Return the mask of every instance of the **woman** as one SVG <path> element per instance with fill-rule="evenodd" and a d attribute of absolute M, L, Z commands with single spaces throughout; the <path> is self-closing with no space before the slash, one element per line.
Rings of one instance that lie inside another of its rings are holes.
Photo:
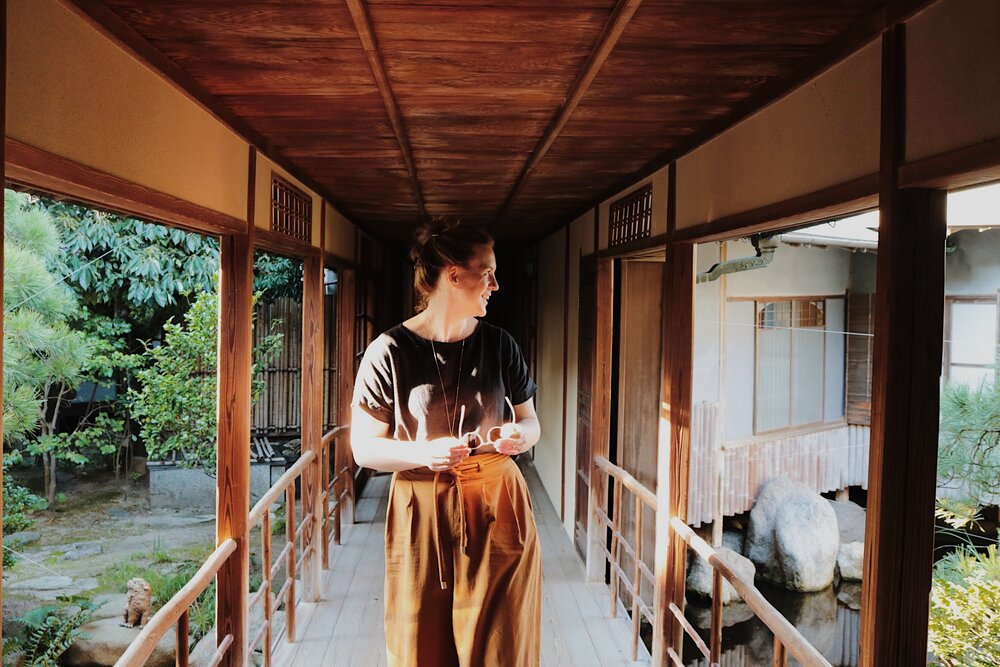
<path fill-rule="evenodd" d="M 393 473 L 386 523 L 385 627 L 389 666 L 443 667 L 530 666 L 539 664 L 541 587 L 540 551 L 531 503 L 523 477 L 510 456 L 525 452 L 539 440 L 540 428 L 532 401 L 536 389 L 519 348 L 508 333 L 483 321 L 490 296 L 498 287 L 492 237 L 480 229 L 438 222 L 418 229 L 412 251 L 419 313 L 378 337 L 367 349 L 359 369 L 353 400 L 351 444 L 358 465 Z"/>

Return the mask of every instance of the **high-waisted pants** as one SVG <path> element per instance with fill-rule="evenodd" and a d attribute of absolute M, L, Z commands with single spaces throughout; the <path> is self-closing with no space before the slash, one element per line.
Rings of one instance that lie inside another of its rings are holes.
<path fill-rule="evenodd" d="M 491 453 L 472 456 L 449 472 L 433 473 L 427 467 L 393 474 L 386 520 L 385 627 L 389 667 L 535 667 L 539 666 L 542 574 L 540 548 L 531 503 L 523 475 L 509 456 Z"/>

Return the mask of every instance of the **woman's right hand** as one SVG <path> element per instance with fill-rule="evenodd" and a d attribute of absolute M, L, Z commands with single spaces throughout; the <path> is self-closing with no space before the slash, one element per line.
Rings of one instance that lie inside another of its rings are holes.
<path fill-rule="evenodd" d="M 436 472 L 448 471 L 463 461 L 469 456 L 471 451 L 466 440 L 448 436 L 428 441 L 424 447 L 424 465 Z"/>

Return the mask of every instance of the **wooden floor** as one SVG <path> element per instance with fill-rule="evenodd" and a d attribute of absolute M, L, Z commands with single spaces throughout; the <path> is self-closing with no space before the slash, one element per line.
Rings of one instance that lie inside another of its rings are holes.
<path fill-rule="evenodd" d="M 293 643 L 278 642 L 272 664 L 276 667 L 380 666 L 386 664 L 383 627 L 384 523 L 389 477 L 381 476 L 371 480 L 357 506 L 357 524 L 346 527 L 342 546 L 332 548 L 330 570 L 323 573 L 323 601 L 315 604 L 299 603 L 297 610 L 297 641 Z M 532 495 L 543 553 L 542 667 L 600 667 L 649 663 L 649 657 L 640 650 L 639 663 L 630 661 L 631 626 L 622 614 L 617 620 L 608 618 L 609 595 L 604 584 L 585 584 L 583 568 L 530 462 L 522 467 Z"/>

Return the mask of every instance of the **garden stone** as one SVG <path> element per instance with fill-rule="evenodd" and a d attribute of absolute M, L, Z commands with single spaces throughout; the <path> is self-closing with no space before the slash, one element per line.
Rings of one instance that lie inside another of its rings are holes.
<path fill-rule="evenodd" d="M 53 575 L 26 580 L 6 585 L 11 589 L 20 590 L 38 599 L 49 601 L 55 600 L 62 596 L 76 595 L 88 590 L 92 590 L 98 587 L 98 581 L 93 578 L 81 578 L 75 579 Z"/>
<path fill-rule="evenodd" d="M 793 482 L 786 477 L 776 477 L 766 483 L 758 495 L 750 514 L 749 528 L 746 536 L 745 553 L 758 568 L 775 562 L 774 529 L 774 516 L 778 508 L 785 498 L 795 490 Z"/>
<path fill-rule="evenodd" d="M 102 667 L 114 665 L 130 644 L 140 632 L 140 628 L 124 628 L 119 625 L 120 618 L 106 618 L 85 624 L 81 629 L 86 636 L 78 639 L 62 656 L 61 664 L 71 667 Z M 175 632 L 167 632 L 144 665 L 148 667 L 170 667 L 175 664 L 176 638 Z"/>
<path fill-rule="evenodd" d="M 750 515 L 750 528 L 747 540 L 747 553 L 762 578 L 790 590 L 802 592 L 818 591 L 829 587 L 833 582 L 839 544 L 839 535 L 836 514 L 827 501 L 803 484 L 782 477 L 770 481 L 762 491 Z"/>
<path fill-rule="evenodd" d="M 827 500 L 836 513 L 841 544 L 856 542 L 865 542 L 866 510 L 855 503 L 834 501 Z"/>
<path fill-rule="evenodd" d="M 861 542 L 851 542 L 840 545 L 837 558 L 837 563 L 840 570 L 840 575 L 843 580 L 848 581 L 862 581 L 864 553 L 864 544 Z"/>
<path fill-rule="evenodd" d="M 71 546 L 61 558 L 61 560 L 78 560 L 102 554 L 104 548 L 99 544 L 91 542 L 92 543 L 80 543 Z"/>
<path fill-rule="evenodd" d="M 835 513 L 828 503 L 817 494 L 811 492 L 807 495 L 790 495 L 779 508 L 775 516 L 775 543 L 779 566 L 779 578 L 773 581 L 790 590 L 805 592 L 816 592 L 830 587 L 833 582 L 839 545 L 839 538 Z"/>
<path fill-rule="evenodd" d="M 113 518 L 127 518 L 131 515 L 129 511 L 121 508 L 110 508 L 106 510 L 107 514 Z"/>
<path fill-rule="evenodd" d="M 5 546 L 14 549 L 20 548 L 38 541 L 41 537 L 41 533 L 37 531 L 21 531 L 5 536 L 3 541 Z"/>
<path fill-rule="evenodd" d="M 687 581 L 687 589 L 693 593 L 705 598 L 711 598 L 712 590 L 713 568 L 702 558 L 692 552 L 692 557 L 689 562 Z M 753 583 L 756 569 L 751 561 L 738 553 L 726 547 L 722 547 L 716 550 L 721 559 L 737 574 L 747 581 Z M 722 586 L 722 599 L 724 606 L 742 599 L 733 586 L 727 580 L 723 579 Z"/>
<path fill-rule="evenodd" d="M 98 620 L 110 618 L 121 620 L 124 606 L 123 596 L 119 594 L 103 594 L 93 597 L 91 601 L 95 607 L 94 611 L 91 617 L 92 620 Z"/>
<path fill-rule="evenodd" d="M 723 541 L 722 546 L 730 549 L 736 553 L 741 555 L 745 555 L 745 536 L 743 532 L 739 531 L 727 531 L 729 530 L 723 532 Z"/>

